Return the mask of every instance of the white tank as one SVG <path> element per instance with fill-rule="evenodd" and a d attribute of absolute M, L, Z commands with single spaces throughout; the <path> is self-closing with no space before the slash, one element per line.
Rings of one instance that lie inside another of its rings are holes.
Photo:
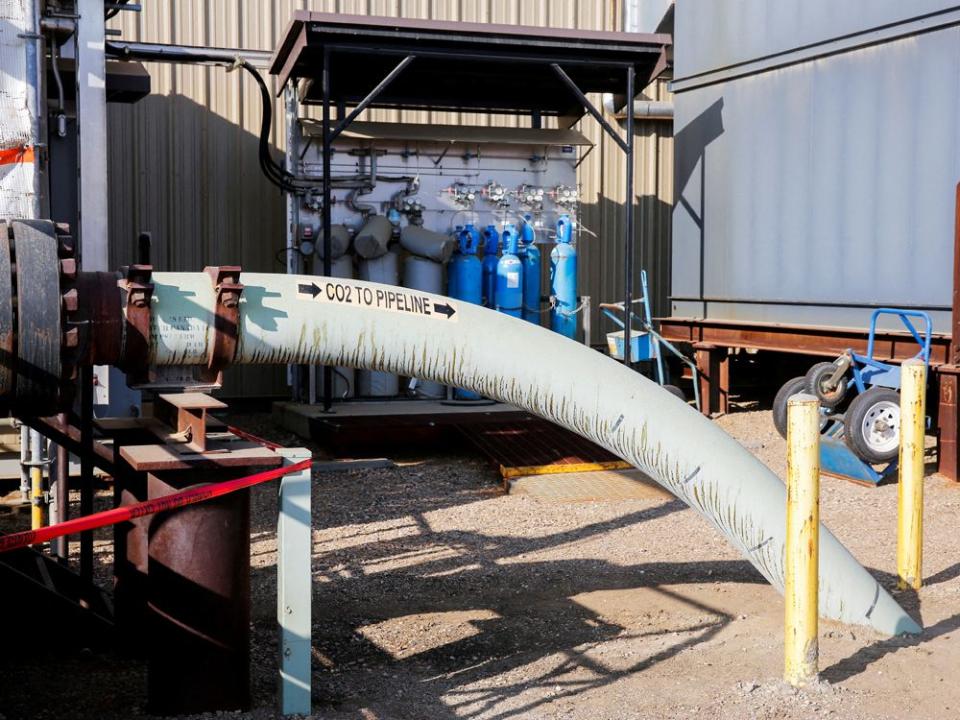
<path fill-rule="evenodd" d="M 444 266 L 440 263 L 413 255 L 408 255 L 404 263 L 403 286 L 409 288 L 431 293 L 444 294 Z M 416 395 L 420 397 L 445 398 L 445 387 L 435 382 L 417 380 L 416 382 L 411 381 Z"/>
<path fill-rule="evenodd" d="M 396 250 L 390 250 L 386 254 L 374 259 L 361 259 L 358 264 L 358 276 L 361 280 L 399 286 L 399 268 L 400 258 Z M 377 371 L 361 370 L 357 372 L 357 393 L 359 397 L 381 398 L 388 397 L 396 397 L 399 393 L 399 377 L 395 374 Z"/>

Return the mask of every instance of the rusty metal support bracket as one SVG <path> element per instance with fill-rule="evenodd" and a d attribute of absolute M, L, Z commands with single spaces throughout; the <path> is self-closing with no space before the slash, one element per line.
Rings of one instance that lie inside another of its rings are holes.
<path fill-rule="evenodd" d="M 184 443 L 185 447 L 197 453 L 206 452 L 207 411 L 214 409 L 224 409 L 228 406 L 221 401 L 202 393 L 172 393 L 159 395 L 155 408 L 156 417 L 176 431 L 167 440 Z"/>
<path fill-rule="evenodd" d="M 125 320 L 122 344 L 120 367 L 129 374 L 136 376 L 142 376 L 146 374 L 149 362 L 151 311 L 151 302 L 154 290 L 152 279 L 152 266 L 135 264 L 126 268 L 125 276 L 117 283 L 124 296 L 123 300 Z"/>
<path fill-rule="evenodd" d="M 209 349 L 207 368 L 204 379 L 220 384 L 222 377 L 222 370 L 233 362 L 237 347 L 239 332 L 239 303 L 244 286 L 240 282 L 241 266 L 208 266 L 203 270 L 211 278 L 216 295 L 215 312 L 214 339 Z"/>

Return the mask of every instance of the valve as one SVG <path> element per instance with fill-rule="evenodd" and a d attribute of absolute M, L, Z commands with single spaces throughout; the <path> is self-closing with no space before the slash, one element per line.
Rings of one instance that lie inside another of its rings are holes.
<path fill-rule="evenodd" d="M 477 192 L 475 188 L 468 186 L 464 183 L 460 182 L 456 182 L 445 190 L 451 197 L 452 201 L 460 207 L 468 209 L 473 207 L 477 197 Z"/>
<path fill-rule="evenodd" d="M 482 190 L 482 194 L 486 201 L 491 204 L 501 208 L 505 208 L 509 206 L 510 202 L 508 190 L 502 185 L 494 181 L 490 181 Z"/>
<path fill-rule="evenodd" d="M 579 203 L 580 199 L 579 188 L 563 185 L 557 185 L 551 193 L 551 197 L 554 203 L 560 207 L 569 210 L 575 208 Z"/>
<path fill-rule="evenodd" d="M 399 203 L 398 211 L 412 219 L 421 217 L 425 209 L 425 205 L 416 198 L 403 198 Z"/>
<path fill-rule="evenodd" d="M 517 191 L 517 196 L 522 207 L 528 210 L 537 212 L 542 210 L 544 201 L 545 192 L 544 188 L 525 184 L 519 187 Z"/>

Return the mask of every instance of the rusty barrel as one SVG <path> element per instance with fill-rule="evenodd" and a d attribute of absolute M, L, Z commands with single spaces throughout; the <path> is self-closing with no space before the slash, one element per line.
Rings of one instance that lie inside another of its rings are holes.
<path fill-rule="evenodd" d="M 250 626 L 250 546 L 249 491 L 243 491 L 158 515 L 150 522 L 147 565 L 146 608 L 148 675 L 148 706 L 150 713 L 166 715 L 200 713 L 205 711 L 247 709 L 250 701 L 249 662 Z M 211 480 L 211 473 L 181 472 L 149 474 L 147 482 L 148 498 L 159 498 Z M 231 467 L 229 478 L 247 474 Z M 217 481 L 229 479 L 224 472 L 213 474 Z"/>

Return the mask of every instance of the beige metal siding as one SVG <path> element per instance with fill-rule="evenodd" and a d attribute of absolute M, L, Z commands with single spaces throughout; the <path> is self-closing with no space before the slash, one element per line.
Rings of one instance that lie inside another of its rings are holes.
<path fill-rule="evenodd" d="M 152 95 L 134 106 L 110 106 L 110 259 L 115 267 L 130 261 L 137 231 L 153 231 L 156 267 L 166 270 L 193 270 L 209 264 L 240 264 L 245 270 L 282 271 L 275 258 L 285 241 L 283 197 L 261 177 L 256 159 L 261 107 L 255 84 L 242 72 L 227 73 L 226 69 L 147 64 L 153 81 Z M 189 45 L 273 50 L 295 9 L 539 26 L 618 30 L 621 0 L 332 0 L 308 2 L 256 0 L 150 0 L 140 13 L 122 13 L 111 23 L 128 40 Z M 583 190 L 581 261 L 582 294 L 591 296 L 594 304 L 623 299 L 623 248 L 624 158 L 591 118 L 580 127 L 598 146 L 580 167 Z M 670 210 L 673 188 L 671 123 L 638 121 L 636 146 L 637 264 L 649 270 L 656 313 L 665 313 L 670 267 Z M 280 369 L 234 369 L 225 394 L 256 396 L 286 392 Z M 469 114 L 375 111 L 369 119 L 443 123 L 488 123 L 490 118 Z M 283 148 L 282 120 L 274 123 L 272 142 L 279 154 Z M 606 327 L 593 309 L 594 342 L 600 342 Z M 666 91 L 662 83 L 647 90 L 660 100 Z M 529 123 L 526 119 L 496 118 L 493 123 Z M 282 107 L 277 102 L 273 117 L 282 119 Z"/>

